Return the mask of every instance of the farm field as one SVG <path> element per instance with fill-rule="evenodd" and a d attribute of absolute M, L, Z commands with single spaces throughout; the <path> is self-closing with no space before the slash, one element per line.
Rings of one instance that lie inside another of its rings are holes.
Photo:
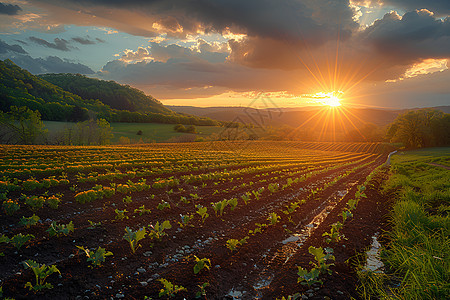
<path fill-rule="evenodd" d="M 356 297 L 354 272 L 345 261 L 370 245 L 373 234 L 383 226 L 386 207 L 380 205 L 379 178 L 370 174 L 387 159 L 386 148 L 380 144 L 342 144 L 338 146 L 324 143 L 272 142 L 256 141 L 172 144 L 155 144 L 135 146 L 0 146 L 0 168 L 2 175 L 0 190 L 2 200 L 0 250 L 0 283 L 4 296 L 19 299 L 100 299 L 115 298 L 138 299 L 162 297 L 216 299 L 226 298 L 253 299 L 275 299 L 301 292 L 311 298 L 328 296 L 334 299 Z M 46 280 L 36 283 L 29 260 L 58 268 Z M 313 261 L 321 275 L 311 278 Z M 45 288 L 48 282 L 53 288 Z"/>

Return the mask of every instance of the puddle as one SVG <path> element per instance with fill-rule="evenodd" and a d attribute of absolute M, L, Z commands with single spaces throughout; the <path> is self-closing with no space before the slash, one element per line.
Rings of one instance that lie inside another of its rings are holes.
<path fill-rule="evenodd" d="M 241 299 L 243 295 L 243 292 L 233 289 L 231 290 L 230 290 L 228 294 L 225 296 L 232 297 L 234 299 Z"/>
<path fill-rule="evenodd" d="M 367 257 L 366 264 L 363 270 L 370 271 L 377 273 L 384 273 L 384 265 L 382 261 L 380 259 L 380 251 L 381 245 L 378 241 L 378 237 L 379 233 L 378 232 L 373 236 L 372 237 L 372 242 L 371 247 L 366 253 Z"/>

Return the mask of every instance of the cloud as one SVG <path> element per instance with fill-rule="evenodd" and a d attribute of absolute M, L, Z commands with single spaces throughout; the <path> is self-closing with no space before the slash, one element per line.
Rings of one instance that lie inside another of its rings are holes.
<path fill-rule="evenodd" d="M 91 45 L 99 43 L 105 43 L 105 41 L 99 38 L 97 38 L 94 40 L 90 39 L 89 35 L 88 37 L 85 38 L 81 37 L 76 37 L 72 38 L 72 40 L 80 44 L 85 45 Z"/>
<path fill-rule="evenodd" d="M 28 55 L 16 55 L 8 56 L 0 54 L 1 59 L 5 59 L 9 58 L 15 63 L 22 68 L 34 74 L 55 73 L 73 73 L 88 74 L 92 74 L 95 72 L 87 66 L 79 63 L 72 62 L 68 60 L 63 60 L 55 56 L 50 56 L 46 58 L 33 58 Z"/>
<path fill-rule="evenodd" d="M 17 5 L 9 4 L 5 4 L 0 2 L 0 14 L 12 15 L 16 15 L 23 9 Z"/>
<path fill-rule="evenodd" d="M 27 54 L 27 52 L 19 45 L 10 45 L 0 40 L 0 54 L 11 53 L 11 52 L 16 53 L 23 54 Z"/>
<path fill-rule="evenodd" d="M 399 64 L 411 64 L 421 59 L 432 58 L 443 58 L 450 57 L 450 17 L 443 20 L 436 19 L 430 11 L 423 9 L 418 11 L 409 12 L 401 16 L 394 12 L 388 13 L 380 20 L 375 21 L 374 24 L 365 29 L 360 36 L 360 42 L 372 45 L 377 53 L 382 55 L 392 63 Z"/>
<path fill-rule="evenodd" d="M 74 48 L 69 46 L 69 42 L 68 41 L 64 39 L 56 38 L 54 39 L 54 43 L 49 42 L 43 39 L 35 37 L 29 37 L 29 40 L 37 44 L 50 48 L 63 51 L 71 51 L 71 48 Z"/>
<path fill-rule="evenodd" d="M 439 15 L 450 15 L 450 1 L 446 0 L 383 0 L 384 4 L 402 8 L 408 11 L 419 9 L 427 9 Z"/>

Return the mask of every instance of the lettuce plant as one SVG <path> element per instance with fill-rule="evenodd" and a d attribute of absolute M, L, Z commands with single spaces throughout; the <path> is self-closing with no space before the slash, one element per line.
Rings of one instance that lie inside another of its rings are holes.
<path fill-rule="evenodd" d="M 194 254 L 194 256 L 196 263 L 194 266 L 193 271 L 194 269 L 194 274 L 198 274 L 202 269 L 206 268 L 209 270 L 211 266 L 211 264 L 210 259 L 204 258 L 200 259 L 196 256 Z"/>
<path fill-rule="evenodd" d="M 135 253 L 138 247 L 139 248 L 140 247 L 139 242 L 140 240 L 144 239 L 147 233 L 145 227 L 138 229 L 140 230 L 134 231 L 128 227 L 126 227 L 125 230 L 125 234 L 122 238 L 129 242 L 132 253 Z"/>
<path fill-rule="evenodd" d="M 87 257 L 87 262 L 91 262 L 92 265 L 89 267 L 93 268 L 99 266 L 104 262 L 106 257 L 111 255 L 112 257 L 113 253 L 109 251 L 106 251 L 106 249 L 99 246 L 95 252 L 88 249 L 86 249 L 82 246 L 75 246 L 80 250 L 84 251 Z"/>
<path fill-rule="evenodd" d="M 48 266 L 44 264 L 40 264 L 32 260 L 27 260 L 23 263 L 26 269 L 31 268 L 35 276 L 36 280 L 36 284 L 33 286 L 31 282 L 27 282 L 24 286 L 35 292 L 39 291 L 43 289 L 49 289 L 53 288 L 53 285 L 45 282 L 47 278 L 54 273 L 58 273 L 61 274 L 57 267 L 54 265 Z"/>
<path fill-rule="evenodd" d="M 67 236 L 70 232 L 74 232 L 74 228 L 73 221 L 71 221 L 67 224 L 57 224 L 56 221 L 53 221 L 50 226 L 46 231 L 47 232 L 48 232 L 50 237 L 52 237 L 56 235 L 58 237 L 60 237 L 64 235 Z"/>

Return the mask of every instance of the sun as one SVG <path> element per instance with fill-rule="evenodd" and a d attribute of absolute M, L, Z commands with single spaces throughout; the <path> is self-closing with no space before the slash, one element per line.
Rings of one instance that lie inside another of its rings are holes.
<path fill-rule="evenodd" d="M 323 98 L 323 99 L 321 103 L 324 105 L 326 105 L 332 107 L 336 107 L 341 106 L 340 100 L 337 96 L 333 95 Z"/>
<path fill-rule="evenodd" d="M 311 95 L 307 95 L 307 97 L 311 99 L 316 103 L 332 108 L 333 107 L 337 107 L 342 105 L 341 101 L 341 97 L 343 93 L 342 91 L 334 91 L 330 92 L 319 92 L 315 94 Z"/>

